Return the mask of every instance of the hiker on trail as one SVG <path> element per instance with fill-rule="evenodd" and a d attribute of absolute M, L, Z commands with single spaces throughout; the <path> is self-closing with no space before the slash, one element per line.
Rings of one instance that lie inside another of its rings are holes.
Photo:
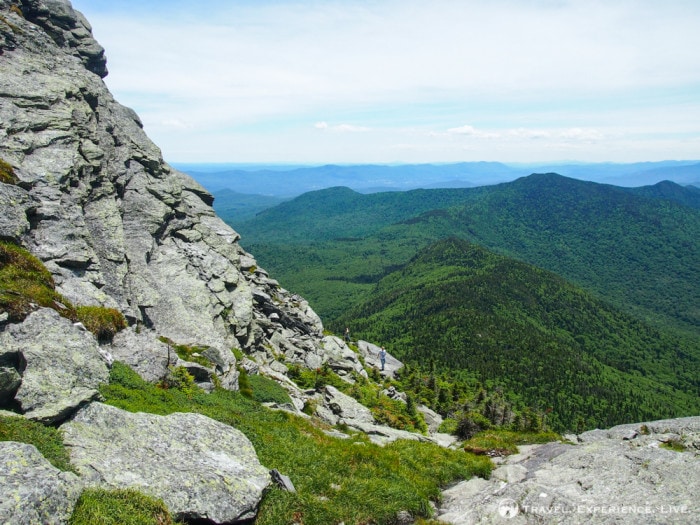
<path fill-rule="evenodd" d="M 381 348 L 378 354 L 381 364 L 381 370 L 384 371 L 385 369 L 386 355 L 386 351 L 384 347 L 381 347 Z"/>
<path fill-rule="evenodd" d="M 344 335 L 344 339 L 346 343 L 350 343 L 350 334 L 349 327 L 346 327 Z"/>

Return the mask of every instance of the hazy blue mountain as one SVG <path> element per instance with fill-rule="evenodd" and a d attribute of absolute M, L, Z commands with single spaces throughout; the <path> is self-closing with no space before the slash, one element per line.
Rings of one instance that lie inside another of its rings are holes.
<path fill-rule="evenodd" d="M 382 191 L 402 191 L 420 188 L 465 188 L 506 182 L 536 172 L 555 172 L 567 177 L 628 187 L 634 187 L 655 184 L 663 180 L 669 180 L 682 185 L 697 184 L 700 179 L 700 163 L 696 161 L 665 161 L 621 164 L 612 163 L 576 164 L 534 164 L 512 165 L 496 162 L 470 162 L 446 164 L 366 165 L 334 165 L 312 166 L 236 164 L 175 164 L 178 168 L 188 173 L 211 192 L 227 188 L 239 193 L 284 197 L 294 197 L 306 192 L 337 186 L 345 186 L 362 193 L 370 193 Z"/>

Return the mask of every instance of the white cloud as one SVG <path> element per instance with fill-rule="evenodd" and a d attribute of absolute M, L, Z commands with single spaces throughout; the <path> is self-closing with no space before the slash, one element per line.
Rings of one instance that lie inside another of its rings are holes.
<path fill-rule="evenodd" d="M 348 132 L 353 133 L 370 131 L 370 128 L 367 127 L 348 124 L 339 124 L 331 126 L 325 121 L 320 121 L 322 122 L 318 122 L 313 126 L 317 129 L 326 131 L 337 132 L 341 133 Z"/>
<path fill-rule="evenodd" d="M 447 129 L 447 133 L 451 135 L 463 135 L 471 137 L 479 138 L 492 139 L 499 138 L 500 135 L 498 133 L 479 130 L 470 125 L 466 125 L 458 127 Z"/>
<path fill-rule="evenodd" d="M 519 128 L 508 130 L 507 134 L 511 137 L 529 139 L 547 139 L 552 137 L 552 133 L 550 131 L 539 129 L 534 129 Z"/>
<path fill-rule="evenodd" d="M 161 124 L 164 127 L 174 129 L 184 130 L 190 128 L 186 123 L 178 119 L 174 118 L 170 118 L 162 121 Z"/>
<path fill-rule="evenodd" d="M 135 108 L 166 157 L 178 160 L 289 161 L 302 154 L 315 161 L 364 161 L 397 154 L 392 144 L 413 144 L 419 136 L 430 143 L 405 151 L 420 151 L 425 161 L 458 160 L 465 150 L 459 139 L 488 139 L 468 154 L 484 154 L 487 141 L 499 160 L 520 160 L 519 140 L 529 141 L 528 154 L 552 155 L 560 142 L 592 143 L 627 136 L 626 148 L 638 133 L 659 134 L 659 147 L 645 150 L 670 158 L 682 158 L 688 147 L 667 137 L 678 131 L 700 134 L 700 30 L 700 2 L 681 0 L 658 2 L 650 0 L 560 0 L 552 1 L 478 0 L 421 2 L 417 0 L 342 1 L 288 0 L 249 2 L 210 1 L 204 11 L 190 2 L 73 0 L 74 7 L 85 12 L 99 41 L 105 46 L 110 74 L 106 81 L 119 101 Z M 174 142 L 173 131 L 192 133 L 187 149 Z M 358 141 L 353 149 L 329 142 L 334 138 L 345 141 L 350 134 Z M 221 155 L 255 154 L 261 158 L 220 158 Z M 258 146 L 239 149 L 225 144 L 253 142 Z M 325 156 L 336 151 L 354 158 L 330 159 Z M 327 131 L 321 144 L 318 133 L 306 135 L 315 130 Z M 194 150 L 203 158 L 182 158 Z M 612 143 L 608 153 L 620 156 Z"/>
<path fill-rule="evenodd" d="M 593 141 L 600 140 L 604 139 L 604 135 L 596 129 L 592 129 L 570 128 L 572 129 L 562 130 L 559 136 L 564 139 L 587 141 Z"/>

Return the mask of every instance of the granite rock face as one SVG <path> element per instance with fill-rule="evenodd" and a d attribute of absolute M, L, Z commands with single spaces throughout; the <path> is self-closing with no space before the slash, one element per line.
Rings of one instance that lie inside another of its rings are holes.
<path fill-rule="evenodd" d="M 493 472 L 490 480 L 476 478 L 459 484 L 444 492 L 438 519 L 457 525 L 484 524 L 635 524 L 639 523 L 694 524 L 700 519 L 700 500 L 696 497 L 700 490 L 700 416 L 637 424 L 616 426 L 610 429 L 589 431 L 577 436 L 575 444 L 553 443 L 520 447 L 520 454 L 508 457 Z M 664 443 L 675 444 L 677 451 L 664 447 Z"/>
<path fill-rule="evenodd" d="M 211 195 L 187 175 L 175 170 L 163 161 L 160 150 L 146 137 L 137 114 L 116 102 L 101 79 L 107 73 L 102 49 L 91 36 L 89 23 L 64 0 L 32 0 L 19 3 L 25 17 L 19 16 L 7 0 L 0 0 L 2 58 L 0 62 L 0 158 L 12 166 L 19 181 L 16 185 L 0 184 L 0 203 L 3 207 L 0 237 L 21 243 L 46 264 L 63 296 L 77 305 L 100 305 L 119 309 L 130 323 L 180 343 L 216 347 L 221 353 L 237 347 L 248 353 L 285 344 L 288 348 L 318 348 L 322 334 L 322 322 L 304 300 L 282 289 L 238 243 L 239 235 L 214 214 Z M 236 388 L 235 366 L 220 370 L 225 383 Z"/>
<path fill-rule="evenodd" d="M 70 453 L 72 462 L 86 483 L 115 489 L 132 488 L 162 499 L 176 518 L 185 520 L 207 520 L 214 523 L 233 523 L 254 517 L 263 492 L 270 482 L 270 472 L 260 464 L 252 444 L 240 431 L 199 414 L 179 413 L 163 416 L 141 413 L 131 413 L 100 403 L 93 403 L 80 411 L 73 420 L 63 425 L 64 441 Z"/>

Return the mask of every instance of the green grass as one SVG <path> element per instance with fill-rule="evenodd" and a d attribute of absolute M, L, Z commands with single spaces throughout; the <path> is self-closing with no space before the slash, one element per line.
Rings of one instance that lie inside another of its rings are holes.
<path fill-rule="evenodd" d="M 209 347 L 204 346 L 190 345 L 177 343 L 170 339 L 162 335 L 159 340 L 173 348 L 177 355 L 183 360 L 196 363 L 206 367 L 212 367 L 212 362 L 207 358 L 200 354 Z"/>
<path fill-rule="evenodd" d="M 161 500 L 152 498 L 133 490 L 109 490 L 93 488 L 87 488 L 80 496 L 68 525 L 177 525 L 172 519 L 168 510 Z"/>
<path fill-rule="evenodd" d="M 682 452 L 688 449 L 686 447 L 679 439 L 672 439 L 661 443 L 659 447 L 678 452 Z"/>
<path fill-rule="evenodd" d="M 333 386 L 345 394 L 351 396 L 369 409 L 378 423 L 397 429 L 418 432 L 425 432 L 427 428 L 422 416 L 415 412 L 409 413 L 407 404 L 397 400 L 392 399 L 381 393 L 384 386 L 370 381 L 360 375 L 356 375 L 354 385 L 342 380 L 326 363 L 321 367 L 314 370 L 304 368 L 298 365 L 292 365 L 289 370 L 289 376 L 301 389 L 320 389 L 327 385 Z M 376 374 L 375 381 L 382 381 L 377 370 L 371 369 Z"/>
<path fill-rule="evenodd" d="M 252 441 L 262 464 L 290 476 L 298 492 L 288 493 L 276 488 L 268 491 L 261 505 L 256 525 L 281 525 L 294 522 L 315 525 L 344 522 L 348 525 L 366 523 L 391 524 L 400 510 L 406 510 L 418 517 L 430 517 L 431 509 L 429 501 L 440 498 L 440 488 L 448 483 L 477 475 L 487 477 L 493 467 L 488 458 L 418 442 L 399 441 L 383 447 L 372 444 L 363 434 L 353 434 L 348 441 L 330 437 L 323 432 L 325 425 L 317 421 L 304 419 L 285 412 L 269 410 L 261 404 L 238 393 L 219 389 L 210 394 L 198 393 L 190 397 L 175 389 L 168 390 L 160 389 L 141 380 L 131 369 L 119 362 L 112 367 L 110 384 L 101 389 L 107 403 L 127 410 L 164 414 L 176 412 L 198 412 L 239 429 Z"/>
<path fill-rule="evenodd" d="M 5 241 L 0 241 L 0 310 L 8 313 L 10 322 L 17 322 L 22 320 L 33 310 L 32 303 L 58 310 L 65 310 L 68 315 L 75 315 L 74 307 L 56 292 L 53 279 L 50 273 L 39 259 L 32 255 L 28 251 L 13 243 Z M 60 304 L 66 307 L 61 309 Z"/>
<path fill-rule="evenodd" d="M 68 453 L 63 444 L 61 432 L 54 428 L 24 418 L 19 416 L 15 417 L 11 416 L 7 417 L 0 416 L 0 441 L 14 441 L 34 445 L 51 464 L 62 471 L 74 471 L 70 463 Z"/>
<path fill-rule="evenodd" d="M 464 449 L 469 452 L 481 455 L 508 455 L 517 453 L 517 446 L 525 444 L 536 444 L 557 441 L 562 439 L 559 434 L 552 432 L 516 432 L 498 429 L 494 429 L 480 432 L 464 443 Z"/>
<path fill-rule="evenodd" d="M 40 260 L 20 246 L 8 241 L 0 241 L 0 312 L 7 312 L 10 322 L 21 322 L 35 309 L 36 305 L 54 309 L 62 316 L 74 322 L 79 321 L 100 340 L 111 340 L 115 333 L 127 326 L 124 316 L 116 309 L 94 306 L 75 306 L 55 290 L 55 285 L 52 276 Z"/>

